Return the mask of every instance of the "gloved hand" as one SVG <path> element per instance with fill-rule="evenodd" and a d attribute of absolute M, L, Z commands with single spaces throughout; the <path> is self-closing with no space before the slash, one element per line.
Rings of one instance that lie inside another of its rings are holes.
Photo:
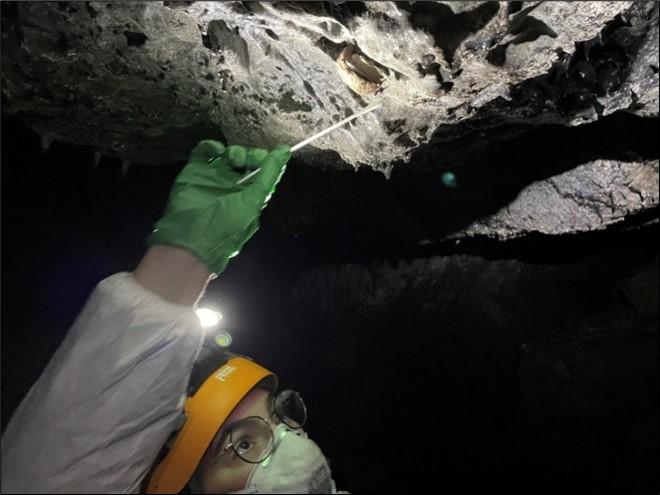
<path fill-rule="evenodd" d="M 269 152 L 258 148 L 246 148 L 234 145 L 227 147 L 218 141 L 207 140 L 199 143 L 192 152 L 188 163 L 175 180 L 164 215 L 156 224 L 153 232 L 148 241 L 150 245 L 161 244 L 176 246 L 187 249 L 203 261 L 213 273 L 218 274 L 224 270 L 230 258 L 236 255 L 258 229 L 261 210 L 265 207 L 282 175 L 291 154 L 289 147 L 282 145 Z M 248 171 L 261 167 L 261 171 L 241 184 L 236 184 Z"/>

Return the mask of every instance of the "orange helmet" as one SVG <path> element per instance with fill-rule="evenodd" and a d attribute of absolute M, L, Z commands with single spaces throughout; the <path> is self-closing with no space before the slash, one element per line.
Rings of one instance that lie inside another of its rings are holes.
<path fill-rule="evenodd" d="M 221 358 L 217 352 L 197 361 L 194 366 L 184 408 L 185 421 L 176 434 L 172 446 L 153 471 L 147 486 L 147 493 L 178 493 L 186 486 L 215 435 L 237 405 L 256 385 L 265 380 L 267 385 L 274 391 L 277 387 L 277 379 L 274 374 L 246 357 L 223 352 Z"/>

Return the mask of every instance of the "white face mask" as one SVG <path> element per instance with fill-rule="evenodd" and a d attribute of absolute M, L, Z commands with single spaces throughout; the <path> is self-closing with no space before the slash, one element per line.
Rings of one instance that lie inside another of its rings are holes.
<path fill-rule="evenodd" d="M 267 459 L 253 468 L 244 489 L 231 493 L 240 494 L 256 493 L 323 494 L 332 494 L 337 493 L 334 481 L 332 480 L 329 466 L 319 447 L 301 431 L 294 431 L 288 428 L 283 424 L 279 424 L 274 431 L 276 447 L 272 455 Z"/>

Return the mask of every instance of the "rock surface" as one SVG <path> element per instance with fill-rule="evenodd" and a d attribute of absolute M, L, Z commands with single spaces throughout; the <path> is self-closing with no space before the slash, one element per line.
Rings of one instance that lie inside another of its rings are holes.
<path fill-rule="evenodd" d="M 515 170 L 528 179 L 510 189 L 485 154 L 476 166 L 473 157 L 494 143 L 519 139 L 521 149 L 530 146 L 524 133 L 559 125 L 575 130 L 624 112 L 651 120 L 658 117 L 658 4 L 654 2 L 19 2 L 2 4 L 2 81 L 3 113 L 16 115 L 40 133 L 44 150 L 54 139 L 94 147 L 96 162 L 103 154 L 121 158 L 124 175 L 130 164 L 181 163 L 199 138 L 216 138 L 233 143 L 269 147 L 281 142 L 293 144 L 376 101 L 384 107 L 319 140 L 298 153 L 299 163 L 325 170 L 376 169 L 390 177 L 396 171 L 455 174 L 459 182 L 477 174 L 508 195 L 482 209 L 482 197 L 494 195 L 480 186 L 457 189 L 469 199 L 442 202 L 442 207 L 472 214 L 410 236 L 411 243 L 448 236 L 483 235 L 506 238 L 536 231 L 557 234 L 599 229 L 658 204 L 657 150 L 649 156 L 630 149 L 630 158 L 591 153 L 583 160 L 548 173 L 536 156 Z M 424 186 L 398 201 L 423 204 L 412 196 L 426 194 Z M 600 147 L 597 136 L 576 144 L 582 149 Z M 539 153 L 551 155 L 556 151 L 550 142 Z M 375 191 L 357 191 L 358 196 L 378 196 Z"/>
<path fill-rule="evenodd" d="M 645 162 L 625 162 L 597 160 L 545 180 L 532 183 L 527 187 L 509 204 L 493 215 L 480 219 L 452 237 L 483 235 L 504 239 L 518 236 L 523 233 L 538 232 L 545 234 L 561 234 L 600 230 L 625 220 L 628 215 L 638 213 L 659 203 L 659 161 Z"/>
<path fill-rule="evenodd" d="M 106 153 L 142 163 L 161 163 L 184 159 L 192 143 L 201 137 L 221 137 L 239 144 L 271 146 L 279 142 L 294 143 L 373 102 L 382 100 L 384 108 L 316 142 L 300 156 L 309 163 L 364 165 L 389 172 L 393 163 L 408 160 L 413 150 L 437 140 L 450 141 L 476 129 L 487 130 L 513 123 L 560 122 L 575 125 L 621 109 L 645 115 L 658 115 L 658 55 L 657 4 L 624 2 L 420 2 L 409 4 L 402 2 L 21 2 L 3 7 L 3 93 L 8 112 L 18 112 L 48 140 L 57 139 L 93 146 Z M 357 94 L 347 79 L 362 83 L 376 72 L 384 79 L 376 93 Z M 349 70 L 336 61 L 344 48 L 351 44 L 359 55 Z"/>

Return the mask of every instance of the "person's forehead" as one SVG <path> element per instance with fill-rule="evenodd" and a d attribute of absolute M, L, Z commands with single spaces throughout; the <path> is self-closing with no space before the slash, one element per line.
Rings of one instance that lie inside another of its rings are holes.
<path fill-rule="evenodd" d="M 263 388 L 258 387 L 250 391 L 239 403 L 224 423 L 217 433 L 216 438 L 220 438 L 227 429 L 233 424 L 240 420 L 250 416 L 261 416 L 268 411 L 268 399 L 270 392 Z"/>
<path fill-rule="evenodd" d="M 244 417 L 254 410 L 259 410 L 267 406 L 267 400 L 271 392 L 263 388 L 257 387 L 252 390 L 242 399 L 228 418 L 228 421 L 230 421 Z"/>

